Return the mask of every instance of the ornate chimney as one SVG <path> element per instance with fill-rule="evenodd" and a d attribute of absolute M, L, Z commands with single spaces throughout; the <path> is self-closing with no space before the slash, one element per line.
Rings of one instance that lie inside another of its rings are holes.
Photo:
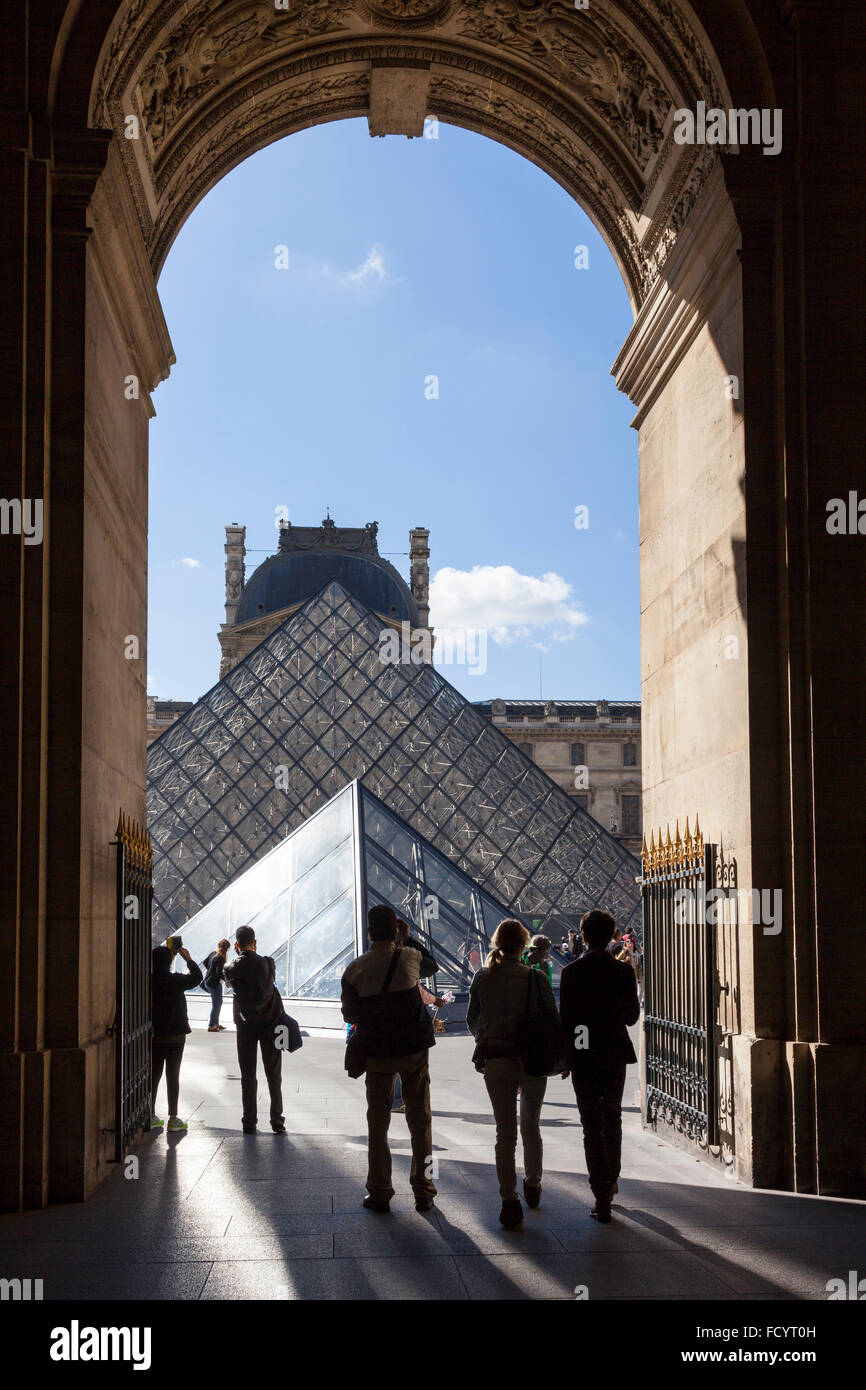
<path fill-rule="evenodd" d="M 422 527 L 410 530 L 410 585 L 412 594 L 418 607 L 419 619 L 419 627 L 429 628 L 429 530 Z"/>
<path fill-rule="evenodd" d="M 226 561 L 225 566 L 226 594 L 225 609 L 227 626 L 234 626 L 238 604 L 245 581 L 245 539 L 246 527 L 235 523 L 225 526 L 226 538 L 225 549 Z"/>

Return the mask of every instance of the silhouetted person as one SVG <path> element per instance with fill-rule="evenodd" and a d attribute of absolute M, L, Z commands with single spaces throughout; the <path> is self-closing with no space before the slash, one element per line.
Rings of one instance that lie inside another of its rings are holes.
<path fill-rule="evenodd" d="M 179 1077 L 186 1036 L 190 1031 L 185 993 L 202 983 L 202 972 L 185 947 L 158 946 L 152 952 L 152 1089 L 151 1128 L 162 1128 L 163 1122 L 156 1114 L 157 1091 L 165 1069 L 169 1118 L 167 1126 L 168 1131 L 184 1131 L 188 1125 L 179 1118 Z M 188 971 L 172 973 L 172 964 L 178 954 L 188 965 Z"/>
<path fill-rule="evenodd" d="M 623 943 L 623 938 L 621 930 L 617 927 L 615 927 L 612 938 L 608 944 L 607 949 L 612 956 L 616 959 L 619 955 L 622 949 Z"/>
<path fill-rule="evenodd" d="M 369 949 L 346 968 L 341 981 L 342 1015 L 347 1022 L 357 1024 L 356 1040 L 366 1059 L 368 1143 L 367 1196 L 362 1204 L 372 1211 L 387 1212 L 394 1190 L 391 1182 L 392 1166 L 388 1135 L 396 1077 L 401 1078 L 406 1118 L 413 1146 L 410 1179 L 417 1211 L 431 1209 L 437 1190 L 432 1180 L 432 1124 L 429 1081 L 429 1048 L 435 1044 L 433 1024 L 419 992 L 419 980 L 435 973 L 438 967 L 423 945 L 398 929 L 398 917 L 391 906 L 383 904 L 368 909 Z"/>
<path fill-rule="evenodd" d="M 590 1186 L 596 1200 L 591 1215 L 607 1223 L 620 1172 L 622 1133 L 621 1105 L 627 1065 L 637 1060 L 627 1029 L 639 1019 L 639 1007 L 635 975 L 630 965 L 613 958 L 608 948 L 614 933 L 614 919 L 609 913 L 597 909 L 585 914 L 580 923 L 586 949 L 582 957 L 563 968 L 560 983 L 560 1011 L 571 1062 L 571 1074 L 584 1133 L 584 1144 Z"/>
<path fill-rule="evenodd" d="M 538 1207 L 541 1196 L 543 1151 L 540 1129 L 540 1118 L 548 1077 L 528 1075 L 518 1052 L 517 1039 L 519 1024 L 528 1016 L 545 1010 L 557 1018 L 554 994 L 541 960 L 533 966 L 520 960 L 530 939 L 527 929 L 517 919 L 504 919 L 495 929 L 486 963 L 472 981 L 466 1023 L 476 1039 L 475 1066 L 483 1072 L 496 1123 L 495 1162 L 502 1205 L 499 1220 L 509 1230 L 523 1222 L 523 1211 L 517 1192 L 516 1162 L 518 1096 L 525 1175 L 523 1189 L 528 1206 Z"/>
<path fill-rule="evenodd" d="M 226 938 L 218 942 L 217 949 L 209 954 L 204 961 L 204 987 L 211 996 L 211 1009 L 207 1031 L 225 1031 L 219 1021 L 223 997 L 223 979 L 230 943 Z"/>
<path fill-rule="evenodd" d="M 282 1001 L 275 984 L 275 965 L 272 957 L 257 955 L 255 933 L 251 927 L 243 926 L 237 929 L 235 947 L 238 959 L 224 969 L 224 978 L 233 991 L 233 1014 L 236 1027 L 237 1052 L 242 1082 L 243 1134 L 255 1134 L 257 1125 L 257 1052 L 259 1048 L 270 1095 L 270 1123 L 275 1134 L 285 1134 L 281 1086 L 282 1050 L 277 1047 L 274 1038 L 274 1029 L 283 1016 Z"/>

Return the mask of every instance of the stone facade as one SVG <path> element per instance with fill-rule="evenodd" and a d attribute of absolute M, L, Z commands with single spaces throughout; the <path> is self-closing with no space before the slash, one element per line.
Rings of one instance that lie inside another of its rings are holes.
<path fill-rule="evenodd" d="M 641 791 L 641 711 L 640 702 L 598 701 L 528 701 L 495 699 L 476 706 L 558 784 L 635 855 L 640 854 L 642 843 Z"/>
<path fill-rule="evenodd" d="M 148 695 L 147 700 L 147 742 L 148 746 L 188 710 L 192 707 L 192 702 L 187 701 L 160 700 Z"/>
<path fill-rule="evenodd" d="M 115 1109 L 117 811 L 144 821 L 148 427 L 152 393 L 175 361 L 156 281 L 178 227 L 223 174 L 270 141 L 325 120 L 366 116 L 378 131 L 417 131 L 422 88 L 428 114 L 505 143 L 551 174 L 594 218 L 622 272 L 635 319 L 614 371 L 634 407 L 639 440 L 644 821 L 662 826 L 697 810 L 706 837 L 737 857 L 741 883 L 783 892 L 784 923 L 778 936 L 742 920 L 726 983 L 738 1008 L 724 1043 L 737 1176 L 752 1185 L 837 1195 L 866 1195 L 866 1054 L 857 909 L 866 894 L 861 838 L 866 667 L 862 625 L 839 614 L 866 586 L 866 546 L 827 530 L 827 506 L 860 484 L 862 287 L 866 277 L 866 128 L 860 119 L 866 11 L 843 0 L 595 0 L 587 11 L 553 0 L 314 0 L 280 11 L 258 0 L 83 0 L 75 7 L 26 7 L 5 34 L 2 139 L 7 290 L 2 297 L 2 497 L 43 499 L 48 522 L 42 546 L 4 535 L 0 549 L 0 644 L 9 665 L 0 718 L 9 736 L 0 773 L 0 821 L 10 829 L 0 895 L 3 954 L 14 961 L 0 1015 L 0 1120 L 5 1136 L 0 1202 L 6 1209 L 84 1198 L 110 1169 Z M 697 105 L 784 111 L 783 151 L 680 145 L 673 139 L 674 113 Z M 140 659 L 129 660 L 128 635 L 140 638 Z"/>

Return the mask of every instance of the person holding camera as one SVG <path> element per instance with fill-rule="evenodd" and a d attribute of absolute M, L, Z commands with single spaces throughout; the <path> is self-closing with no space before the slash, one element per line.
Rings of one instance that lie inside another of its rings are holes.
<path fill-rule="evenodd" d="M 152 1085 L 151 1129 L 162 1128 L 164 1122 L 156 1114 L 157 1091 L 165 1070 L 169 1117 L 167 1131 L 185 1131 L 188 1125 L 179 1118 L 179 1077 L 186 1036 L 190 1030 L 185 993 L 202 983 L 202 971 L 183 946 L 181 937 L 169 937 L 165 945 L 154 948 L 152 954 Z M 186 962 L 188 969 L 184 972 L 172 972 L 172 964 L 178 956 Z"/>
<path fill-rule="evenodd" d="M 281 1084 L 282 1051 L 275 1041 L 275 1029 L 283 1017 L 282 1000 L 275 983 L 275 963 L 271 957 L 257 955 L 255 931 L 245 924 L 237 929 L 235 945 L 237 960 L 225 968 L 224 977 L 234 993 L 233 1014 L 236 1027 L 236 1041 L 242 1088 L 242 1127 L 244 1135 L 256 1133 L 257 1124 L 257 1054 L 260 1050 L 270 1097 L 270 1123 L 274 1134 L 285 1134 Z"/>
<path fill-rule="evenodd" d="M 390 905 L 380 903 L 368 910 L 369 949 L 346 968 L 341 981 L 342 1014 L 347 1023 L 357 1025 L 350 1046 L 356 1054 L 349 1074 L 356 1076 L 366 1071 L 368 1139 L 368 1195 L 362 1204 L 369 1210 L 388 1213 L 394 1190 L 391 1182 L 392 1166 L 388 1135 L 396 1077 L 401 1079 L 412 1146 L 411 1182 L 417 1211 L 431 1210 L 437 1190 L 432 1180 L 432 1122 L 429 1080 L 429 1048 L 435 1044 L 433 1025 L 418 988 L 420 979 L 434 974 L 439 967 L 423 945 L 412 938 Z"/>

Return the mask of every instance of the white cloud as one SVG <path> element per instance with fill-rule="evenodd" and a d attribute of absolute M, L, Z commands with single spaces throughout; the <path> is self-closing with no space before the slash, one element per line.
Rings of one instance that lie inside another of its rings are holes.
<path fill-rule="evenodd" d="M 195 558 L 189 557 L 184 557 L 178 562 L 189 569 L 201 568 L 201 562 Z"/>
<path fill-rule="evenodd" d="M 342 272 L 333 270 L 327 265 L 322 266 L 322 274 L 342 284 L 349 286 L 362 285 L 368 283 L 385 283 L 390 280 L 385 261 L 384 247 L 377 243 L 371 247 L 364 262 L 355 270 Z"/>
<path fill-rule="evenodd" d="M 519 573 L 511 565 L 476 566 L 469 572 L 448 567 L 438 570 L 431 583 L 430 595 L 431 623 L 436 628 L 458 628 L 485 629 L 498 645 L 542 635 L 552 641 L 570 641 L 589 620 L 585 612 L 571 600 L 571 584 L 553 572 L 538 577 Z"/>

